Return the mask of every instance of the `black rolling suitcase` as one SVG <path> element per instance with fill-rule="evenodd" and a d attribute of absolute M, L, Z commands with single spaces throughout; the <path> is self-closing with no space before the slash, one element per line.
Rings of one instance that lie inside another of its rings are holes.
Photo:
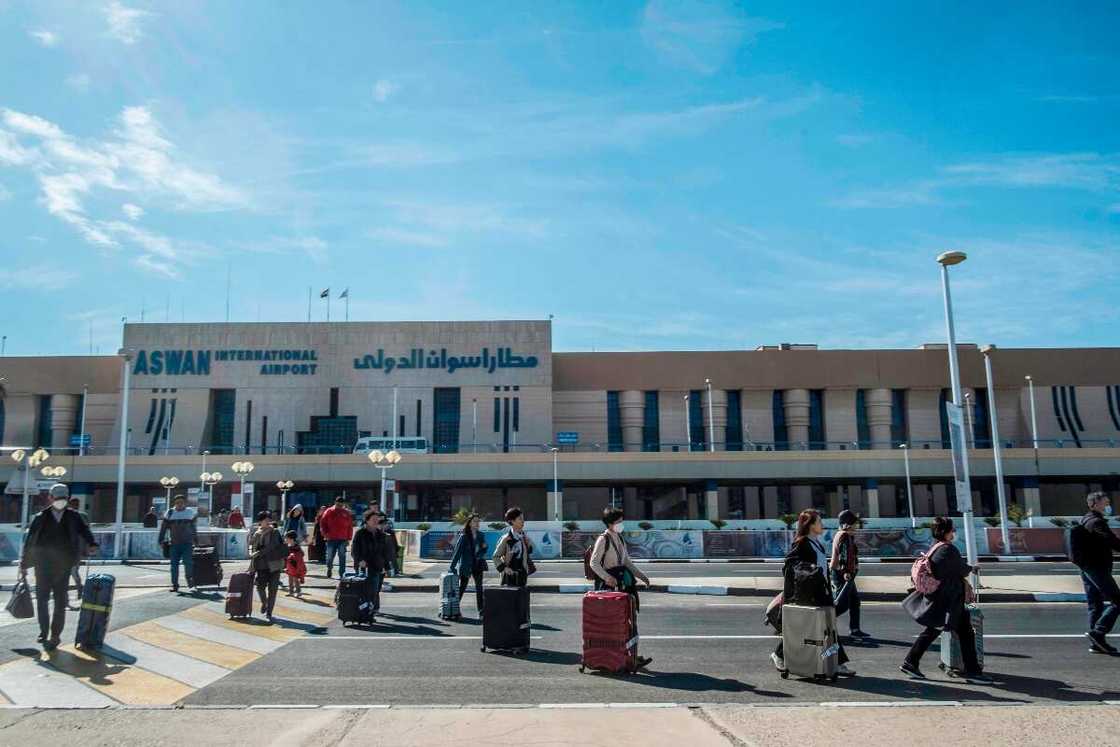
<path fill-rule="evenodd" d="M 83 588 L 75 641 L 76 647 L 86 649 L 98 649 L 103 645 L 108 629 L 115 587 L 115 577 L 109 574 L 97 573 L 87 575 Z"/>
<path fill-rule="evenodd" d="M 192 557 L 193 573 L 192 585 L 198 587 L 221 586 L 223 579 L 223 570 L 215 547 L 209 546 L 200 546 L 193 549 Z"/>
<path fill-rule="evenodd" d="M 528 587 L 486 587 L 484 593 L 483 642 L 481 650 L 508 650 L 523 654 L 528 652 L 530 644 L 530 593 Z"/>
<path fill-rule="evenodd" d="M 339 582 L 335 597 L 338 618 L 345 626 L 349 624 L 357 624 L 368 625 L 374 621 L 374 615 L 372 597 L 372 582 L 366 574 L 347 572 Z"/>

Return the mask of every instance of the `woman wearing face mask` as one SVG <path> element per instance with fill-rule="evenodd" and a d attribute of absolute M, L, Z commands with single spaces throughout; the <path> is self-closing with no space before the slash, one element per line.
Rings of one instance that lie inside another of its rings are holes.
<path fill-rule="evenodd" d="M 642 582 L 647 588 L 650 584 L 649 579 L 633 562 L 629 556 L 625 541 L 621 535 L 624 530 L 624 515 L 622 509 L 608 507 L 603 510 L 602 520 L 607 529 L 597 538 L 590 556 L 590 568 L 597 577 L 594 588 L 598 591 L 608 590 L 626 592 L 634 597 L 635 616 L 640 608 L 637 581 Z M 648 657 L 638 657 L 638 667 L 645 667 L 653 660 Z M 635 617 L 635 634 L 637 634 L 637 626 Z"/>

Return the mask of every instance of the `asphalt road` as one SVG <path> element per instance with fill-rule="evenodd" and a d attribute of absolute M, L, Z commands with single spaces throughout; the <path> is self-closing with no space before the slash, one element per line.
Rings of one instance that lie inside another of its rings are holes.
<path fill-rule="evenodd" d="M 1080 702 L 1120 699 L 1120 659 L 1089 654 L 1084 636 L 1085 607 L 1075 604 L 990 605 L 986 609 L 987 670 L 998 680 L 996 686 L 980 687 L 949 679 L 938 670 L 936 647 L 927 654 L 923 667 L 931 679 L 923 683 L 905 679 L 896 669 L 918 629 L 896 603 L 865 604 L 863 627 L 877 637 L 868 644 L 848 647 L 859 676 L 831 685 L 778 677 L 767 658 L 775 642 L 761 622 L 762 603 L 725 598 L 646 595 L 641 616 L 642 653 L 655 658 L 647 673 L 626 678 L 579 673 L 580 595 L 538 595 L 533 604 L 533 651 L 524 657 L 479 652 L 481 631 L 476 622 L 448 623 L 435 618 L 434 596 L 401 593 L 384 596 L 380 622 L 368 629 L 329 625 L 323 633 L 303 636 L 186 698 L 187 703 L 216 705 L 315 704 L 473 705 L 491 703 L 780 703 L 836 701 L 965 701 L 977 703 Z"/>

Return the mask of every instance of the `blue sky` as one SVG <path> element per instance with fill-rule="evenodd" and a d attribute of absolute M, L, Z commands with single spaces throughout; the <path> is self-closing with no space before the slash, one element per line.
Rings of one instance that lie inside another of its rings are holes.
<path fill-rule="evenodd" d="M 15 2 L 0 1 L 0 316 L 9 354 L 70 354 L 117 349 L 120 319 L 222 321 L 229 273 L 234 321 L 305 320 L 309 285 L 315 289 L 314 319 L 324 318 L 321 288 L 350 289 L 352 320 L 554 318 L 557 350 L 752 348 L 765 342 L 816 342 L 827 347 L 910 347 L 944 338 L 936 253 L 963 248 L 971 258 L 953 272 L 960 339 L 1009 346 L 1115 346 L 1120 268 L 1120 12 L 1111 4 L 858 3 L 853 6 L 715 2 L 509 3 Z"/>

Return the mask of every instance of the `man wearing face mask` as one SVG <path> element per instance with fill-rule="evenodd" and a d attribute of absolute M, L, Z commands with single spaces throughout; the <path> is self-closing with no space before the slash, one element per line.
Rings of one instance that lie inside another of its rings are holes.
<path fill-rule="evenodd" d="M 98 545 L 88 527 L 77 512 L 68 507 L 69 490 L 65 484 L 55 484 L 50 489 L 51 504 L 35 516 L 28 530 L 20 560 L 19 574 L 21 579 L 26 579 L 27 567 L 35 567 L 35 590 L 40 633 L 39 640 L 49 652 L 58 646 L 65 621 L 68 591 L 67 587 L 71 570 L 79 560 L 83 544 L 94 549 Z M 50 597 L 54 595 L 53 618 L 50 609 Z"/>
<path fill-rule="evenodd" d="M 1120 615 L 1120 590 L 1113 575 L 1113 552 L 1120 551 L 1120 540 L 1109 527 L 1108 519 L 1112 514 L 1111 502 L 1107 493 L 1097 491 L 1087 495 L 1088 512 L 1070 532 L 1071 559 L 1080 569 L 1088 607 L 1090 652 L 1115 655 L 1120 652 L 1108 642 L 1106 637 L 1111 631 Z"/>
<path fill-rule="evenodd" d="M 597 539 L 590 555 L 590 568 L 597 578 L 594 587 L 598 591 L 608 590 L 626 592 L 633 596 L 635 616 L 640 608 L 637 583 L 640 580 L 647 588 L 650 584 L 650 580 L 631 560 L 622 533 L 624 529 L 624 515 L 622 509 L 607 507 L 603 512 L 602 520 L 607 528 Z M 638 657 L 638 668 L 644 667 L 653 661 L 648 657 Z M 636 617 L 634 634 L 637 634 Z"/>

